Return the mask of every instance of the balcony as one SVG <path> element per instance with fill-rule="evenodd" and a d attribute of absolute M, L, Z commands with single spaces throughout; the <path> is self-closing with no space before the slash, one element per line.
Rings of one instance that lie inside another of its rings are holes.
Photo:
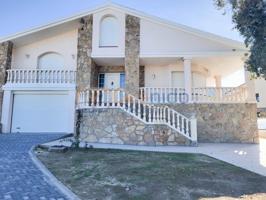
<path fill-rule="evenodd" d="M 61 85 L 59 86 L 66 85 L 72 85 L 76 83 L 76 71 L 72 70 L 63 70 L 43 69 L 10 69 L 12 70 L 7 70 L 7 80 L 6 85 L 25 85 L 29 86 L 29 85 L 33 86 L 44 85 Z"/>
<path fill-rule="evenodd" d="M 149 103 L 246 103 L 248 98 L 248 93 L 247 86 L 244 84 L 238 87 L 212 87 L 196 88 L 192 88 L 190 95 L 186 92 L 184 88 L 179 88 L 151 87 L 146 87 L 140 88 L 140 96 L 142 101 Z"/>

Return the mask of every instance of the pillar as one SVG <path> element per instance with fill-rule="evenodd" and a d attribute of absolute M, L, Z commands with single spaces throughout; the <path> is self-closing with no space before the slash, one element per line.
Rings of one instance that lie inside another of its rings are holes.
<path fill-rule="evenodd" d="M 191 62 L 191 58 L 183 58 L 184 72 L 184 81 L 185 93 L 187 94 L 188 100 L 187 98 L 188 102 L 187 103 L 191 102 L 192 98 L 192 79 Z"/>
<path fill-rule="evenodd" d="M 77 58 L 77 74 L 76 79 L 77 89 L 78 91 L 83 90 L 87 88 L 96 87 L 95 83 L 95 79 L 97 79 L 97 68 L 91 56 L 92 50 L 93 19 L 93 15 L 89 15 L 89 16 L 83 18 L 83 19 L 80 23 L 80 27 L 78 30 L 78 37 Z"/>
<path fill-rule="evenodd" d="M 215 76 L 215 80 L 216 86 L 215 84 L 216 88 L 221 88 L 222 86 L 222 79 L 220 75 L 216 75 L 218 76 Z"/>
<path fill-rule="evenodd" d="M 140 73 L 139 59 L 140 45 L 140 19 L 137 17 L 129 15 L 126 15 L 126 23 L 125 44 L 125 85 L 126 91 L 127 91 L 136 97 L 140 96 L 139 95 Z"/>
<path fill-rule="evenodd" d="M 252 79 L 251 73 L 245 69 L 245 81 L 247 88 L 247 102 L 251 103 L 254 102 L 254 103 L 256 102 L 255 87 L 255 81 L 253 80 Z"/>
<path fill-rule="evenodd" d="M 0 88 L 6 83 L 7 76 L 7 72 L 6 71 L 11 68 L 12 55 L 13 47 L 13 43 L 9 41 L 8 41 L 0 44 Z M 3 102 L 3 97 L 4 95 L 2 89 L 0 89 L 0 113 L 1 120 L 2 122 L 2 113 L 4 113 L 4 115 L 8 114 L 4 112 L 2 112 L 6 109 L 4 108 L 5 104 Z M 1 129 L 0 131 L 1 133 Z"/>

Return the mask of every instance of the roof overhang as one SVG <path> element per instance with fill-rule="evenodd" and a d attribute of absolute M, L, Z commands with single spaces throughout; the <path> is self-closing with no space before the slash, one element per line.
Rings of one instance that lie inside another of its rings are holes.
<path fill-rule="evenodd" d="M 19 42 L 25 39 L 26 42 L 28 38 L 33 38 L 37 37 L 38 33 L 46 31 L 46 33 L 57 31 L 54 29 L 61 29 L 58 31 L 65 31 L 69 25 L 74 24 L 76 25 L 82 17 L 108 9 L 111 9 L 126 13 L 134 16 L 160 24 L 173 28 L 204 38 L 224 44 L 236 49 L 248 50 L 243 43 L 210 33 L 173 22 L 138 11 L 134 9 L 123 6 L 113 3 L 106 3 L 93 9 L 68 17 L 37 27 L 5 37 L 0 39 L 0 43 L 7 41 Z"/>

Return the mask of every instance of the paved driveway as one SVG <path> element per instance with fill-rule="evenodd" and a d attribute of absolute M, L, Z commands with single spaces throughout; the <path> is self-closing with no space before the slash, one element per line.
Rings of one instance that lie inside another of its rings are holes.
<path fill-rule="evenodd" d="M 43 134 L 37 133 L 35 134 L 0 134 L 0 199 L 3 200 L 64 200 L 67 198 L 54 186 L 49 184 L 45 177 L 42 173 L 35 165 L 32 161 L 28 152 L 31 148 L 34 145 L 50 141 L 63 136 L 62 134 Z"/>

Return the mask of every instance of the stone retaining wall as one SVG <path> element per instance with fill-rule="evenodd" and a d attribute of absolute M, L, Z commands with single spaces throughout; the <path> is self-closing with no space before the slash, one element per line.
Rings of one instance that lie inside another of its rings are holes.
<path fill-rule="evenodd" d="M 257 111 L 257 104 L 177 104 L 168 106 L 172 108 L 188 117 L 195 113 L 197 120 L 198 138 L 198 142 L 217 142 L 240 143 L 258 143 Z"/>
<path fill-rule="evenodd" d="M 148 125 L 137 119 L 120 109 L 100 109 L 93 108 L 81 110 L 81 116 L 80 133 L 82 141 L 105 143 L 144 145 L 190 145 L 190 142 L 183 136 L 177 133 L 165 125 Z M 197 120 L 198 138 L 198 142 L 227 143 L 258 143 L 258 135 L 256 109 L 256 104 L 178 104 L 174 105 L 168 105 L 177 111 L 189 117 L 195 113 Z"/>
<path fill-rule="evenodd" d="M 82 141 L 93 142 L 105 143 L 120 144 L 143 145 L 189 145 L 190 141 L 183 136 L 173 131 L 165 125 L 148 125 L 139 120 L 122 110 L 117 108 L 101 109 L 91 108 L 93 109 L 85 109 L 81 110 L 80 129 L 80 136 Z"/>

